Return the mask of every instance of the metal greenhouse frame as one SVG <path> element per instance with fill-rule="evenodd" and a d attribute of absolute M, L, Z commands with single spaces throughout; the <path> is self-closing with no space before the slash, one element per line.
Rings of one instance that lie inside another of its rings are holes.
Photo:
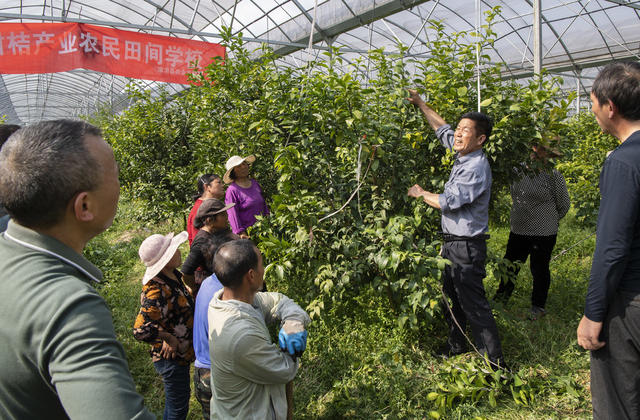
<path fill-rule="evenodd" d="M 1 0 L 0 5 L 1 22 L 77 22 L 213 42 L 219 41 L 222 26 L 231 27 L 234 34 L 241 33 L 249 51 L 267 43 L 279 56 L 279 65 L 301 67 L 311 60 L 321 59 L 319 52 L 339 47 L 346 61 L 351 61 L 373 49 L 384 48 L 386 53 L 398 53 L 397 43 L 407 46 L 405 57 L 426 57 L 430 51 L 429 45 L 434 33 L 427 23 L 430 19 L 441 20 L 448 32 L 473 31 L 480 25 L 483 11 L 499 6 L 501 10 L 493 26 L 498 38 L 492 47 L 481 52 L 490 56 L 492 62 L 502 64 L 504 78 L 527 79 L 545 68 L 549 74 L 564 76 L 566 90 L 577 90 L 576 110 L 580 110 L 581 100 L 588 96 L 591 83 L 599 67 L 614 60 L 640 60 L 640 0 L 517 0 L 508 2 L 491 0 L 290 0 Z M 7 122 L 25 124 L 38 120 L 91 114 L 106 106 L 115 113 L 130 105 L 125 89 L 131 79 L 85 70 L 74 71 L 34 75 L 2 74 L 0 78 L 0 115 L 6 115 Z M 142 81 L 143 87 L 155 91 L 163 85 L 169 92 L 178 92 L 188 86 Z"/>

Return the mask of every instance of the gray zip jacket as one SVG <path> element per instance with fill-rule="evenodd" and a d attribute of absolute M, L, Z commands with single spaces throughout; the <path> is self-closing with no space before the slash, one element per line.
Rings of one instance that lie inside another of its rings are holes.
<path fill-rule="evenodd" d="M 100 281 L 102 273 L 80 254 L 56 239 L 20 225 L 11 220 L 6 231 L 0 237 L 0 294 L 2 301 L 0 308 L 0 406 L 0 420 L 35 419 L 149 420 L 157 418 L 145 408 L 142 396 L 138 394 L 128 367 L 123 347 L 117 340 L 110 311 L 105 301 L 91 285 L 91 281 Z"/>
<path fill-rule="evenodd" d="M 281 351 L 277 345 L 272 342 L 267 325 L 276 321 L 297 320 L 307 326 L 310 321 L 308 314 L 292 300 L 282 294 L 273 292 L 257 293 L 252 305 L 235 300 L 219 300 L 224 289 L 214 294 L 208 308 L 209 336 L 209 348 L 211 360 L 211 386 L 212 390 L 211 407 L 211 419 L 267 419 L 286 420 L 287 404 L 284 386 L 295 377 L 299 364 L 287 353 Z"/>

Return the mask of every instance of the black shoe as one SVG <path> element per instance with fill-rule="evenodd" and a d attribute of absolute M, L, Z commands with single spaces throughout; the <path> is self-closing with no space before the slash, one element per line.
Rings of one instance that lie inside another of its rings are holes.
<path fill-rule="evenodd" d="M 455 356 L 469 352 L 467 349 L 462 347 L 458 348 L 454 348 L 450 346 L 448 342 L 446 342 L 436 349 L 433 353 L 434 356 L 443 358 L 447 358 Z"/>
<path fill-rule="evenodd" d="M 546 315 L 546 312 L 544 308 L 533 305 L 530 310 L 529 319 L 533 321 L 534 321 L 538 320 Z"/>
<path fill-rule="evenodd" d="M 507 372 L 511 372 L 509 365 L 505 362 L 503 358 L 495 360 L 490 360 L 489 363 L 490 366 L 493 371 L 501 370 Z"/>
<path fill-rule="evenodd" d="M 513 282 L 510 281 L 506 283 L 500 283 L 500 284 L 493 298 L 494 301 L 499 302 L 506 304 L 508 301 L 514 290 L 515 286 Z"/>

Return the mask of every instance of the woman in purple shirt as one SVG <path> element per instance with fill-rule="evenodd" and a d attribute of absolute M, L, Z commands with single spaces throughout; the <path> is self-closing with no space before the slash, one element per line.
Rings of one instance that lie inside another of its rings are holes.
<path fill-rule="evenodd" d="M 230 184 L 226 191 L 225 200 L 226 204 L 235 203 L 234 207 L 228 210 L 228 217 L 230 225 L 234 234 L 247 237 L 246 230 L 256 222 L 255 215 L 269 215 L 269 211 L 262 194 L 262 190 L 258 182 L 254 179 L 249 177 L 249 165 L 255 161 L 255 155 L 250 155 L 244 158 L 237 156 L 233 156 L 227 161 L 226 166 L 227 170 L 223 178 L 225 183 Z"/>

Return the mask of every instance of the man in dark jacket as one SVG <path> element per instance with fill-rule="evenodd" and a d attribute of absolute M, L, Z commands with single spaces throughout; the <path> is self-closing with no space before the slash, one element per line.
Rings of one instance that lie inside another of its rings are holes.
<path fill-rule="evenodd" d="M 594 419 L 640 419 L 640 62 L 612 63 L 603 69 L 594 82 L 591 94 L 592 110 L 601 129 L 616 137 L 621 143 L 606 159 L 600 175 L 601 200 L 598 218 L 596 248 L 594 253 L 584 315 L 577 330 L 578 344 L 591 352 L 591 388 Z"/>

